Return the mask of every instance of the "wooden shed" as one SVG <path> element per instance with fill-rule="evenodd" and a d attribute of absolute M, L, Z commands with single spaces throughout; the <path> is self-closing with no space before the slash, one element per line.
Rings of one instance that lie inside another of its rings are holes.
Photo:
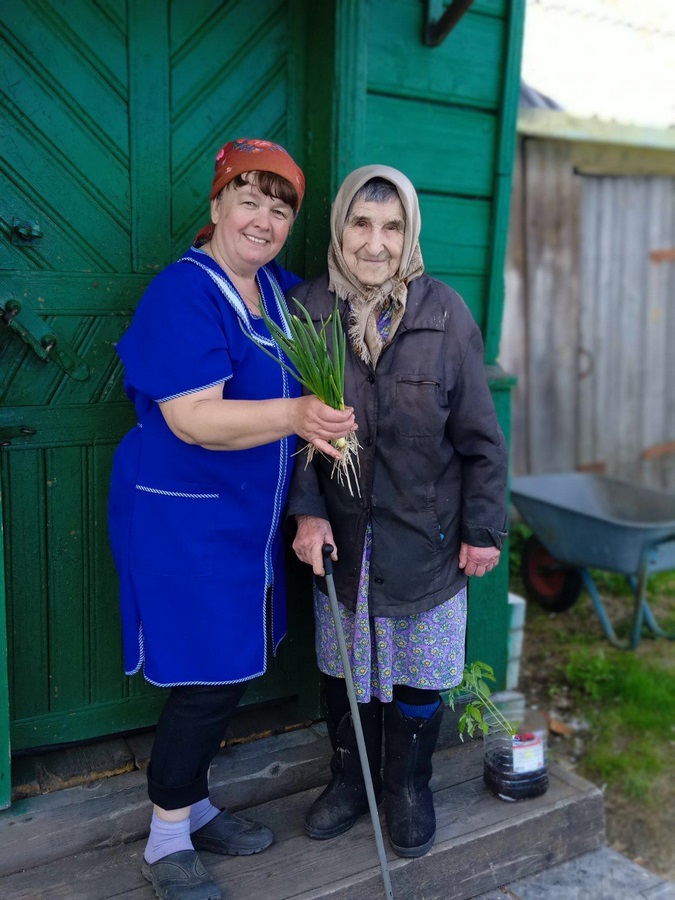
<path fill-rule="evenodd" d="M 657 129 L 575 117 L 559 110 L 521 109 L 518 122 L 519 137 L 514 180 L 507 271 L 506 303 L 500 360 L 518 379 L 513 405 L 512 467 L 514 475 L 577 470 L 604 473 L 636 484 L 673 491 L 675 487 L 675 407 L 673 403 L 675 320 L 675 129 Z"/>
<path fill-rule="evenodd" d="M 0 114 L 0 493 L 4 538 L 0 554 L 0 796 L 4 805 L 10 796 L 10 751 L 81 740 L 151 725 L 163 700 L 162 693 L 122 674 L 116 579 L 105 532 L 108 479 L 114 447 L 135 419 L 122 390 L 122 371 L 114 350 L 149 279 L 182 252 L 206 217 L 214 153 L 225 140 L 243 136 L 267 137 L 284 144 L 305 169 L 309 187 L 284 263 L 301 275 L 314 276 L 325 266 L 330 201 L 346 172 L 373 161 L 401 168 L 419 189 L 423 220 L 422 245 L 427 269 L 462 292 L 482 329 L 501 422 L 508 435 L 511 381 L 495 368 L 501 328 L 503 280 L 524 7 L 523 0 L 426 0 L 49 0 L 15 0 L 0 6 L 0 76 L 4 98 Z M 317 714 L 317 692 L 305 582 L 295 574 L 291 633 L 280 659 L 247 697 L 249 702 L 294 697 L 308 712 Z M 469 656 L 492 662 L 501 682 L 506 664 L 507 562 L 472 588 Z M 456 25 L 436 47 L 425 42 L 445 12 Z"/>

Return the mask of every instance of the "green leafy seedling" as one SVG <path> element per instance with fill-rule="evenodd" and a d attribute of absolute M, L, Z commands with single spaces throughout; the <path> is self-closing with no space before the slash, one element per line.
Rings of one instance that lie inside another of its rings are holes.
<path fill-rule="evenodd" d="M 461 683 L 449 691 L 447 695 L 449 705 L 454 711 L 456 700 L 464 698 L 468 693 L 471 697 L 458 721 L 459 735 L 463 742 L 465 734 L 473 738 L 477 728 L 483 734 L 489 733 L 490 727 L 484 716 L 489 715 L 490 719 L 512 737 L 516 734 L 516 729 L 495 704 L 491 698 L 491 690 L 486 681 L 496 681 L 492 667 L 482 661 L 476 661 L 465 667 Z"/>

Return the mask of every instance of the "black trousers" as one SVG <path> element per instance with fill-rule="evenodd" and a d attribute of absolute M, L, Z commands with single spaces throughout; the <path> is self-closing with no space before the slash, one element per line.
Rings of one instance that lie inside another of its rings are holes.
<path fill-rule="evenodd" d="M 148 793 L 151 801 L 162 809 L 171 810 L 189 806 L 208 796 L 208 770 L 219 749 L 230 718 L 246 690 L 247 681 L 239 684 L 208 686 L 191 685 L 172 688 L 157 725 L 148 771 Z"/>

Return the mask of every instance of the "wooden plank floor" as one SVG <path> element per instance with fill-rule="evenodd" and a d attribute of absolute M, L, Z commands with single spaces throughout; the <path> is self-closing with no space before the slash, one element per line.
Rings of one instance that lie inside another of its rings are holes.
<path fill-rule="evenodd" d="M 401 860 L 387 848 L 396 900 L 463 900 L 596 848 L 605 844 L 602 794 L 595 787 L 554 766 L 550 770 L 550 788 L 544 796 L 519 803 L 505 803 L 489 795 L 482 782 L 482 743 L 446 747 L 435 754 L 433 782 L 438 825 L 436 844 L 430 854 L 418 860 Z M 227 900 L 377 900 L 384 896 L 378 860 L 368 815 L 347 834 L 328 842 L 310 841 L 301 829 L 304 813 L 326 777 L 329 749 L 324 730 L 319 726 L 232 748 L 220 756 L 212 772 L 212 792 L 219 803 L 242 809 L 269 825 L 275 831 L 275 843 L 266 852 L 252 857 L 224 858 L 204 853 L 204 860 Z M 0 815 L 0 896 L 6 900 L 152 900 L 155 894 L 139 873 L 149 812 L 142 773 L 132 774 L 26 801 Z"/>

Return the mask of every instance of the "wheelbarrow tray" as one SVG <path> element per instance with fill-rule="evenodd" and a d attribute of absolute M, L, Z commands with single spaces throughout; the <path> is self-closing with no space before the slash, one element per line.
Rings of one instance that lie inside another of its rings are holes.
<path fill-rule="evenodd" d="M 561 562 L 571 566 L 608 570 L 629 576 L 637 574 L 646 551 L 650 553 L 649 572 L 675 569 L 675 496 L 641 487 L 600 475 L 573 472 L 517 477 L 511 481 L 511 498 L 522 517 L 551 555 Z"/>

